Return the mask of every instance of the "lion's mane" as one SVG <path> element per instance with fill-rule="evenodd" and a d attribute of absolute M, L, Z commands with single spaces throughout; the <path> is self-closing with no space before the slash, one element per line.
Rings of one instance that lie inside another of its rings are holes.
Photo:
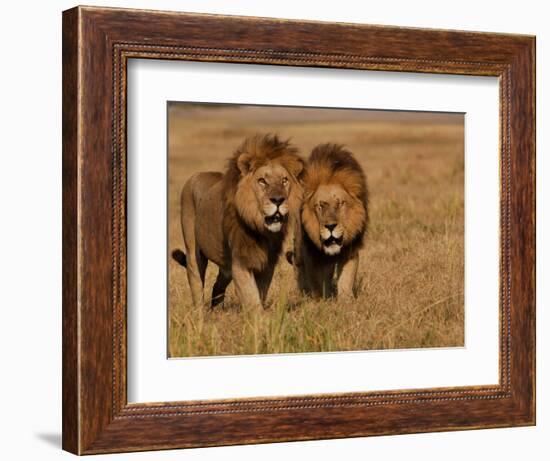
<path fill-rule="evenodd" d="M 304 194 L 304 202 L 301 215 L 302 223 L 308 238 L 319 250 L 323 249 L 319 234 L 319 223 L 313 207 L 314 204 L 310 200 L 319 186 L 332 184 L 342 186 L 354 199 L 354 203 L 350 204 L 355 212 L 350 213 L 346 222 L 340 224 L 344 226 L 346 230 L 344 242 L 344 247 L 348 250 L 357 250 L 362 247 L 368 224 L 368 192 L 366 180 L 363 170 L 351 153 L 341 145 L 328 143 L 317 146 L 312 152 L 308 161 L 305 175 L 303 180 Z"/>
<path fill-rule="evenodd" d="M 276 235 L 271 234 L 263 228 L 263 217 L 258 207 L 252 191 L 243 179 L 242 168 L 242 163 L 246 162 L 248 168 L 252 171 L 271 161 L 280 163 L 288 172 L 292 185 L 288 199 L 290 210 L 299 210 L 301 199 L 301 188 L 299 184 L 299 177 L 302 173 L 304 162 L 299 156 L 296 148 L 287 140 L 281 140 L 278 136 L 269 134 L 264 136 L 257 135 L 246 139 L 229 160 L 223 180 L 223 193 L 224 203 L 223 230 L 226 237 L 228 253 L 239 258 L 244 265 L 255 272 L 260 272 L 269 264 L 275 264 L 278 257 L 289 226 L 286 224 L 281 232 Z"/>

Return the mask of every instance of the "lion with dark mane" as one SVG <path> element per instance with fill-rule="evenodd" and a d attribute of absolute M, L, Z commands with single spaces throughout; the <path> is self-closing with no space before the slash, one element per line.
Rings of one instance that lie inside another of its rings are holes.
<path fill-rule="evenodd" d="M 301 201 L 301 190 L 299 180 L 304 168 L 304 162 L 299 156 L 295 147 L 273 135 L 256 136 L 245 140 L 229 160 L 225 173 L 215 172 L 204 172 L 193 175 L 184 185 L 181 196 L 181 222 L 186 251 L 176 250 L 171 254 L 181 265 L 185 266 L 194 304 L 201 307 L 204 303 L 204 281 L 207 264 L 210 260 L 219 266 L 219 271 L 213 288 L 211 302 L 212 307 L 222 302 L 228 285 L 233 279 L 241 305 L 263 306 L 292 216 L 296 219 Z"/>
<path fill-rule="evenodd" d="M 305 175 L 303 179 L 304 195 L 301 213 L 301 225 L 295 235 L 294 260 L 299 286 L 303 292 L 314 297 L 328 297 L 336 295 L 343 298 L 353 298 L 359 258 L 359 251 L 363 246 L 368 224 L 368 193 L 365 175 L 361 167 L 352 154 L 342 146 L 333 144 L 323 144 L 314 148 L 307 162 Z"/>

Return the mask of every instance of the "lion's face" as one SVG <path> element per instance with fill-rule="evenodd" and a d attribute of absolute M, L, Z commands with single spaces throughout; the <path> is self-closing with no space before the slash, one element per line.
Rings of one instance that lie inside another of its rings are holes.
<path fill-rule="evenodd" d="M 362 230 L 366 214 L 362 203 L 356 198 L 351 195 L 339 184 L 329 184 L 321 184 L 317 189 L 307 200 L 302 214 L 302 218 L 305 229 L 310 238 L 326 255 L 333 256 L 339 254 L 344 246 L 351 242 Z"/>
<path fill-rule="evenodd" d="M 243 168 L 244 174 L 237 187 L 235 201 L 240 215 L 250 226 L 260 230 L 266 230 L 272 233 L 281 232 L 288 218 L 289 210 L 289 198 L 295 181 L 287 169 L 278 160 L 273 160 L 255 168 Z"/>

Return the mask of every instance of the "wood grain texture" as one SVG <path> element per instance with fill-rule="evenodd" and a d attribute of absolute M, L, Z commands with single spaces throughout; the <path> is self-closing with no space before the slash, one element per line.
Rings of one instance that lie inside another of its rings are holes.
<path fill-rule="evenodd" d="M 64 449 L 73 452 L 79 452 L 79 416 L 78 407 L 79 391 L 78 372 L 79 368 L 78 353 L 78 253 L 77 243 L 78 209 L 78 167 L 77 163 L 78 153 L 77 141 L 78 133 L 78 10 L 71 10 L 64 15 L 63 20 L 62 71 L 63 97 L 62 134 L 62 212 L 63 216 L 62 231 L 62 282 L 63 286 L 62 301 L 62 393 L 63 407 L 62 430 L 62 445 Z"/>
<path fill-rule="evenodd" d="M 78 454 L 311 439 L 527 425 L 535 422 L 535 227 L 534 38 L 526 36 L 297 21 L 99 8 L 79 7 L 63 14 L 63 448 Z M 500 76 L 501 118 L 501 266 L 500 385 L 459 388 L 195 402 L 167 402 L 152 404 L 128 404 L 126 400 L 126 91 L 126 62 L 129 58 L 166 59 L 421 72 Z"/>

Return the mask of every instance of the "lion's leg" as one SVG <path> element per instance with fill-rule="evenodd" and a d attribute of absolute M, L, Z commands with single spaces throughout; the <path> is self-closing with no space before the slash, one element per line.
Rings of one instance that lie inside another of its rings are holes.
<path fill-rule="evenodd" d="M 234 259 L 232 265 L 232 275 L 238 297 L 242 305 L 249 307 L 262 307 L 261 299 L 256 280 L 252 272 L 247 268 L 242 265 L 238 259 Z"/>
<path fill-rule="evenodd" d="M 310 264 L 304 261 L 299 265 L 295 265 L 295 272 L 297 279 L 298 287 L 301 292 L 307 296 L 315 296 L 313 292 L 313 287 L 311 279 L 309 275 L 310 271 Z"/>
<path fill-rule="evenodd" d="M 317 298 L 326 298 L 331 297 L 333 293 L 332 280 L 332 271 L 328 271 L 326 267 L 318 267 L 316 268 L 311 268 L 303 278 L 304 292 L 310 296 Z"/>
<path fill-rule="evenodd" d="M 339 298 L 348 299 L 352 299 L 354 295 L 353 292 L 354 289 L 359 260 L 359 255 L 358 253 L 353 257 L 349 259 L 349 260 L 338 266 L 337 273 L 337 293 Z"/>
<path fill-rule="evenodd" d="M 213 287 L 211 301 L 211 308 L 213 308 L 224 301 L 225 293 L 227 287 L 232 279 L 230 274 L 226 274 L 222 269 L 220 269 L 217 276 L 215 283 Z"/>
<path fill-rule="evenodd" d="M 315 268 L 312 268 L 313 289 L 317 297 L 328 298 L 332 297 L 334 293 L 333 284 L 334 265 L 332 264 L 327 265 Z"/>
<path fill-rule="evenodd" d="M 208 261 L 207 257 L 198 249 L 196 250 L 197 254 L 196 257 L 198 269 L 201 285 L 204 289 L 205 278 Z"/>
<path fill-rule="evenodd" d="M 184 188 L 181 196 L 182 218 L 181 222 L 183 235 L 186 251 L 186 271 L 189 284 L 194 305 L 198 307 L 204 305 L 204 297 L 203 293 L 204 277 L 207 264 L 207 260 L 197 246 L 195 231 L 195 209 L 193 201 L 193 194 L 191 184 L 187 183 Z M 184 212 L 189 219 L 183 219 Z"/>
<path fill-rule="evenodd" d="M 275 266 L 271 265 L 262 272 L 255 277 L 257 285 L 259 291 L 262 304 L 265 308 L 265 303 L 267 296 L 268 291 L 273 277 Z"/>
<path fill-rule="evenodd" d="M 193 302 L 195 306 L 204 306 L 204 293 L 203 295 L 205 273 L 208 260 L 198 250 L 194 252 L 191 248 L 187 248 L 187 255 L 194 255 L 187 258 L 187 276 L 191 291 Z"/>
<path fill-rule="evenodd" d="M 303 293 L 314 298 L 326 298 L 332 296 L 333 292 L 332 285 L 332 278 L 334 271 L 334 266 L 331 264 L 327 265 L 315 264 L 314 260 L 306 255 L 305 254 L 301 265 L 298 269 L 299 272 L 298 279 L 299 286 Z"/>

